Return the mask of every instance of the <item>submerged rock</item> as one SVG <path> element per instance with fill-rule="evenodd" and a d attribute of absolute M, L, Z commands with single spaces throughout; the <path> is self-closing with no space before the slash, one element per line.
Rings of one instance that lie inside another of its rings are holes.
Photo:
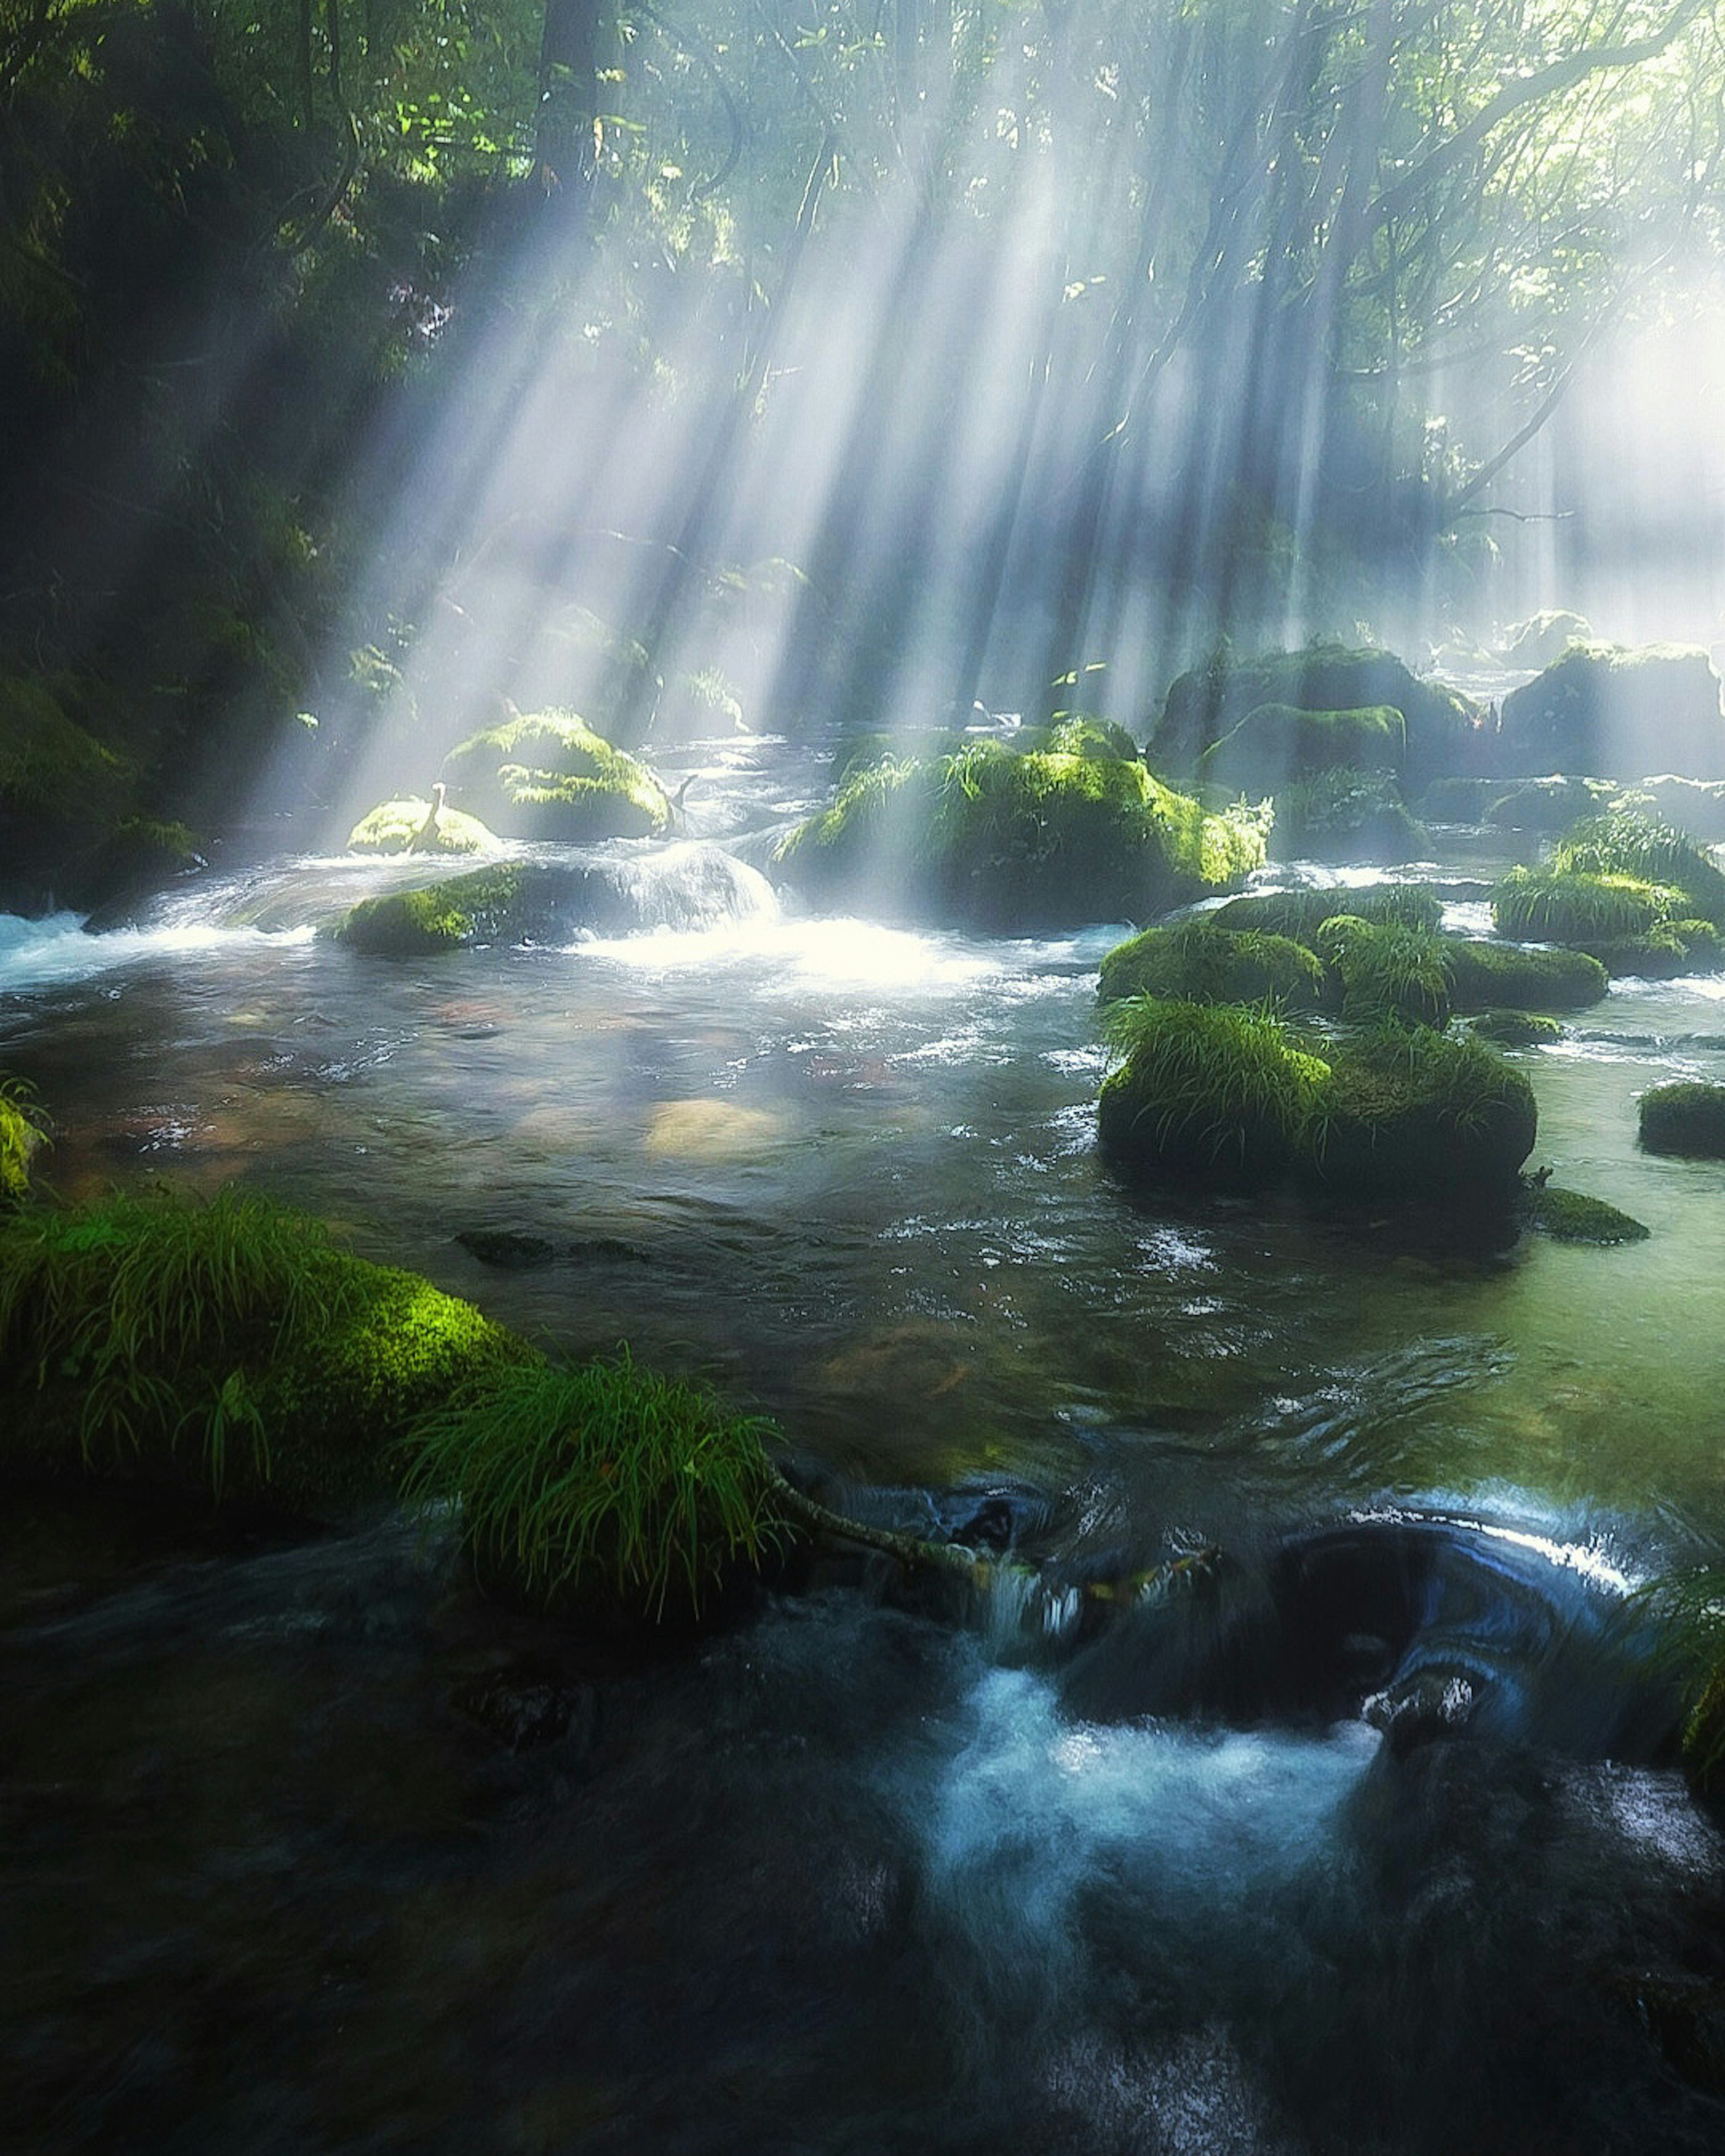
<path fill-rule="evenodd" d="M 1547 1183 L 1536 1184 L 1527 1191 L 1525 1218 L 1529 1227 L 1557 1240 L 1604 1245 L 1646 1240 L 1651 1232 L 1645 1224 L 1606 1202 Z"/>
<path fill-rule="evenodd" d="M 1699 780 L 1725 778 L 1725 717 L 1722 717 L 1720 680 L 1706 651 L 1697 647 L 1573 643 L 1532 681 L 1505 696 L 1495 747 L 1496 767 L 1507 776 L 1560 771 L 1627 780 L 1652 770 L 1671 770 Z"/>

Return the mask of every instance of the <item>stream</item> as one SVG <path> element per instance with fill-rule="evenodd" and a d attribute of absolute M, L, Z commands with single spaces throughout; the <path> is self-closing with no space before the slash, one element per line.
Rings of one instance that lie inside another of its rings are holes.
<path fill-rule="evenodd" d="M 311 855 L 205 879 L 123 930 L 0 919 L 0 1068 L 30 1081 L 55 1123 L 46 1178 L 68 1199 L 155 1174 L 208 1193 L 237 1178 L 332 1219 L 360 1255 L 413 1267 L 563 1354 L 632 1352 L 779 1421 L 795 1468 L 830 1502 L 883 1524 L 1011 1543 L 1022 1589 L 967 1601 L 911 1590 L 882 1559 L 826 1558 L 714 1635 L 645 1646 L 578 1637 L 478 1601 L 438 1534 L 390 1517 L 340 1534 L 270 1537 L 116 1502 L 14 1498 L 1 1530 L 0 2145 L 37 2151 L 998 2152 L 1598 2153 L 1725 2148 L 1725 1839 L 1673 1766 L 1673 1691 L 1635 1587 L 1717 1548 L 1725 1512 L 1725 1165 L 1642 1155 L 1635 1097 L 1674 1076 L 1725 1080 L 1725 977 L 1618 983 L 1553 1046 L 1522 1052 L 1541 1111 L 1534 1165 L 1645 1221 L 1649 1240 L 1613 1248 L 1435 1237 L 1408 1221 L 1130 1192 L 1097 1159 L 1096 968 L 1122 926 L 1015 942 L 798 916 L 768 900 L 706 925 L 407 963 L 358 957 L 315 936 L 314 923 L 420 868 Z M 694 832 L 752 859 L 820 788 L 809 752 L 754 741 L 698 746 Z M 1485 929 L 1484 881 L 1512 857 L 1461 831 L 1429 865 L 1458 927 Z M 1169 1593 L 1099 1601 L 1077 1590 L 1184 1558 Z"/>

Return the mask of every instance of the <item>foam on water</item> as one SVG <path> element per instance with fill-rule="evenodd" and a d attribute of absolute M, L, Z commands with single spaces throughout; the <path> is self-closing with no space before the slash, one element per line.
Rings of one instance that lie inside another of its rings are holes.
<path fill-rule="evenodd" d="M 0 993 L 74 983 L 121 967 L 168 957 L 179 961 L 244 947 L 257 952 L 291 949 L 311 943 L 315 932 L 308 926 L 274 932 L 218 924 L 208 920 L 181 920 L 156 927 L 119 929 L 99 935 L 85 933 L 81 916 L 64 911 L 36 919 L 0 915 Z"/>

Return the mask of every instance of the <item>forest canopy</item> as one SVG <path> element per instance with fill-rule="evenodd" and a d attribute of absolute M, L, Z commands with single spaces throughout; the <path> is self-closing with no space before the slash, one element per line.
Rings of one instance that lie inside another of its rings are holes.
<path fill-rule="evenodd" d="M 1124 716 L 1180 657 L 1219 631 L 1306 633 L 1417 594 L 1429 614 L 1489 609 L 1494 543 L 1527 509 L 1517 474 L 1600 341 L 1717 300 L 1725 69 L 1717 8 L 1703 0 L 1090 0 L 1033 5 L 785 0 L 15 0 L 0 28 L 0 442 L 8 468 L 0 641 L 8 669 L 71 677 L 152 754 L 189 735 L 261 761 L 304 715 L 337 742 L 377 714 L 410 731 L 436 680 L 453 730 L 513 701 L 575 703 L 636 738 L 677 701 L 854 719 L 1026 696 L 1091 669 Z"/>

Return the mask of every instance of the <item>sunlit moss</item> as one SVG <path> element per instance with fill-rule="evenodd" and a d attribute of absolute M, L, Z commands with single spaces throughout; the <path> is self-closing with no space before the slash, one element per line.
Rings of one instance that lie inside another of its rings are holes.
<path fill-rule="evenodd" d="M 480 819 L 444 805 L 431 824 L 431 803 L 414 797 L 388 801 L 373 809 L 352 829 L 347 842 L 350 850 L 382 854 L 404 853 L 410 850 L 443 855 L 470 855 L 495 850 L 500 841 Z"/>
<path fill-rule="evenodd" d="M 1116 947 L 1102 958 L 1098 994 L 1105 1003 L 1137 994 L 1199 1003 L 1273 1004 L 1284 1009 L 1312 1011 L 1319 1008 L 1324 988 L 1324 968 L 1314 952 L 1289 938 L 1254 932 L 1219 930 L 1205 919 L 1149 929 Z"/>
<path fill-rule="evenodd" d="M 1553 849 L 1552 865 L 1558 870 L 1608 876 L 1629 876 L 1681 893 L 1686 903 L 1672 912 L 1718 925 L 1725 922 L 1725 875 L 1693 839 L 1656 817 L 1620 809 L 1584 819 L 1567 830 Z"/>
<path fill-rule="evenodd" d="M 928 761 L 878 763 L 852 775 L 831 809 L 799 826 L 780 847 L 776 863 L 784 877 L 817 896 L 868 904 L 876 910 L 1006 930 L 1105 919 L 1143 919 L 1176 903 L 1235 883 L 1264 860 L 1263 818 L 1244 809 L 1217 816 L 1158 781 L 1137 761 L 1050 752 L 1018 753 L 990 742 Z"/>
<path fill-rule="evenodd" d="M 1513 868 L 1490 891 L 1493 923 L 1502 935 L 1589 946 L 1646 934 L 1661 923 L 1691 911 L 1683 892 L 1629 874 L 1582 872 L 1548 866 Z"/>
<path fill-rule="evenodd" d="M 357 902 L 331 931 L 336 941 L 364 953 L 397 957 L 429 955 L 492 939 L 513 916 L 521 898 L 526 871 L 514 865 L 501 865 L 408 891 L 382 895 Z"/>
<path fill-rule="evenodd" d="M 1639 1135 L 1641 1147 L 1648 1152 L 1693 1158 L 1725 1158 L 1725 1086 L 1699 1081 L 1681 1081 L 1651 1088 L 1641 1096 L 1639 1108 Z"/>
<path fill-rule="evenodd" d="M 1540 948 L 1457 937 L 1445 937 L 1441 940 L 1454 1011 L 1470 1014 L 1507 1006 L 1523 1012 L 1579 1009 L 1599 1001 L 1609 992 L 1608 970 L 1597 957 L 1582 951 Z"/>
<path fill-rule="evenodd" d="M 33 1156 L 45 1141 L 44 1122 L 27 1089 L 16 1081 L 0 1078 L 0 1212 L 23 1204 L 28 1195 Z"/>
<path fill-rule="evenodd" d="M 606 742 L 574 713 L 552 711 L 521 717 L 475 735 L 452 749 L 444 761 L 443 773 L 461 808 L 506 838 L 590 841 L 605 838 L 657 835 L 670 822 L 670 803 L 660 784 L 638 759 Z"/>
<path fill-rule="evenodd" d="M 1446 1024 L 1450 1007 L 1450 979 L 1442 939 L 1429 931 L 1393 921 L 1374 923 L 1343 911 L 1322 923 L 1317 935 L 1318 955 L 1340 985 L 1342 1016 L 1352 1021 L 1375 1022 L 1388 1019 L 1438 1027 Z"/>
<path fill-rule="evenodd" d="M 1355 889 L 1335 888 L 1250 895 L 1232 898 L 1209 916 L 1214 925 L 1231 930 L 1252 930 L 1287 937 L 1311 946 L 1324 921 L 1342 912 L 1372 924 L 1391 924 L 1435 932 L 1442 917 L 1442 902 L 1427 886 L 1414 883 L 1381 885 Z"/>

